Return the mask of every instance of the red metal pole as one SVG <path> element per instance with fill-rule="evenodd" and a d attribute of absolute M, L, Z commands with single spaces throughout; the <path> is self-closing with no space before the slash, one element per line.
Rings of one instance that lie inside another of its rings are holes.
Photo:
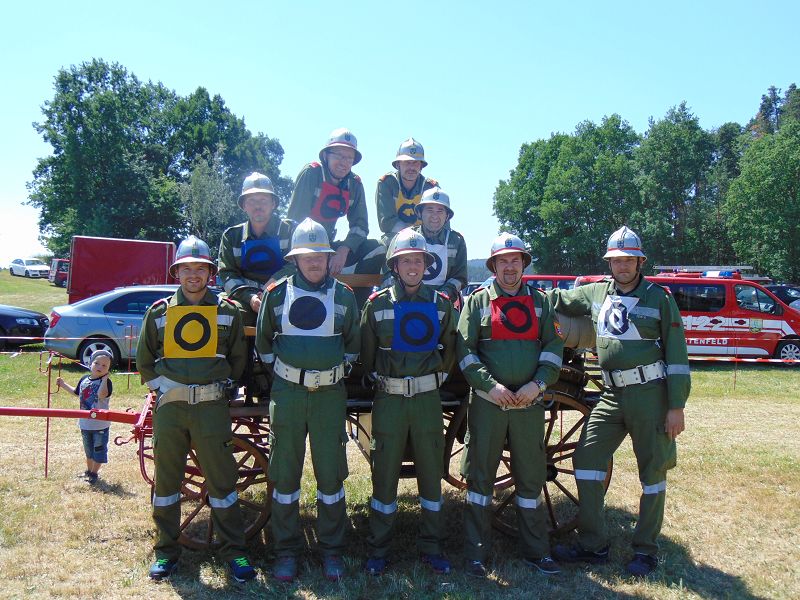
<path fill-rule="evenodd" d="M 68 409 L 41 408 L 19 407 L 0 407 L 0 416 L 26 416 L 54 418 L 87 418 L 96 420 L 131 424 L 135 424 L 139 421 L 140 415 L 139 413 L 97 409 L 90 410 Z"/>

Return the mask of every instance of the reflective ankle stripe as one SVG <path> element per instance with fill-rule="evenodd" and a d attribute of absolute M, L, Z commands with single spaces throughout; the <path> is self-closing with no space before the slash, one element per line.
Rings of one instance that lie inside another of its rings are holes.
<path fill-rule="evenodd" d="M 287 505 L 299 501 L 300 491 L 299 489 L 291 494 L 280 494 L 277 490 L 273 490 L 273 499 L 279 503 Z"/>
<path fill-rule="evenodd" d="M 516 497 L 516 503 L 520 508 L 531 509 L 535 509 L 543 504 L 542 495 L 535 499 L 523 498 L 518 495 Z"/>
<path fill-rule="evenodd" d="M 483 495 L 473 491 L 468 491 L 466 499 L 468 503 L 479 505 L 485 507 L 491 505 L 492 500 L 491 496 Z"/>
<path fill-rule="evenodd" d="M 231 494 L 222 499 L 209 496 L 209 505 L 213 508 L 218 508 L 222 509 L 232 507 L 238 500 L 238 494 L 235 489 Z"/>
<path fill-rule="evenodd" d="M 174 504 L 178 503 L 180 500 L 180 493 L 177 493 L 170 496 L 159 496 L 153 495 L 152 502 L 154 507 L 165 507 Z"/>
<path fill-rule="evenodd" d="M 435 512 L 439 512 L 443 505 L 443 501 L 441 498 L 437 501 L 428 500 L 420 496 L 419 498 L 419 502 L 422 508 L 429 511 Z"/>
<path fill-rule="evenodd" d="M 324 494 L 317 489 L 317 499 L 327 505 L 331 505 L 337 503 L 345 498 L 345 491 L 343 485 L 340 490 L 334 494 Z"/>
<path fill-rule="evenodd" d="M 661 493 L 666 491 L 666 480 L 662 481 L 652 485 L 645 485 L 642 481 L 643 494 L 648 495 Z"/>
<path fill-rule="evenodd" d="M 385 514 L 391 514 L 397 511 L 397 502 L 396 500 L 389 504 L 385 504 L 372 497 L 370 503 L 371 508 L 378 512 Z"/>
<path fill-rule="evenodd" d="M 598 470 L 575 469 L 575 478 L 578 480 L 601 481 L 605 481 L 606 476 L 607 472 Z"/>

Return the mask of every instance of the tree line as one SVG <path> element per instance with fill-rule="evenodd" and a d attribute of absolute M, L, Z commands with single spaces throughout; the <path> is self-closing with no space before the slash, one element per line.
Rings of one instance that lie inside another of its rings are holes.
<path fill-rule="evenodd" d="M 641 235 L 650 264 L 711 265 L 749 264 L 777 279 L 800 281 L 800 92 L 793 83 L 784 93 L 772 86 L 762 98 L 757 114 L 745 126 L 729 121 L 715 130 L 705 131 L 684 102 L 670 109 L 661 120 L 650 119 L 648 131 L 640 135 L 616 113 L 598 123 L 580 122 L 573 134 L 560 133 L 521 146 L 517 165 L 506 180 L 500 181 L 494 196 L 494 211 L 502 228 L 519 234 L 538 259 L 536 271 L 557 274 L 603 273 L 603 249 L 609 234 L 625 223 Z"/>
<path fill-rule="evenodd" d="M 58 72 L 54 79 L 55 95 L 42 106 L 43 120 L 33 126 L 52 147 L 52 154 L 39 160 L 29 184 L 29 204 L 40 210 L 39 225 L 42 240 L 56 256 L 67 256 L 73 234 L 153 240 L 177 240 L 190 232 L 203 237 L 215 253 L 223 230 L 241 219 L 235 200 L 245 175 L 257 170 L 270 176 L 280 197 L 286 199 L 291 195 L 292 180 L 281 176 L 279 168 L 284 154 L 279 142 L 262 133 L 251 134 L 242 118 L 231 113 L 220 96 L 212 96 L 201 86 L 185 97 L 159 83 L 143 82 L 120 65 L 95 59 Z"/>

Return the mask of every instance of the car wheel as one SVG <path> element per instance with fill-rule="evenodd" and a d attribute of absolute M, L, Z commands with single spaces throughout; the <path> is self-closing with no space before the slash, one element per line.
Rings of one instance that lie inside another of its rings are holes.
<path fill-rule="evenodd" d="M 83 341 L 79 347 L 77 355 L 78 360 L 87 367 L 91 365 L 91 355 L 98 350 L 105 350 L 110 351 L 113 357 L 112 362 L 112 367 L 119 364 L 120 357 L 120 353 L 118 348 L 114 342 L 107 338 L 101 337 L 97 337 Z"/>
<path fill-rule="evenodd" d="M 9 267 L 9 272 L 11 277 L 15 276 L 15 274 L 13 268 L 14 267 Z"/>
<path fill-rule="evenodd" d="M 786 360 L 800 360 L 800 340 L 796 340 L 792 339 L 781 342 L 777 347 L 775 353 L 775 358 Z"/>
<path fill-rule="evenodd" d="M 27 278 L 31 277 L 30 276 L 30 272 L 27 270 L 25 270 L 24 275 Z"/>

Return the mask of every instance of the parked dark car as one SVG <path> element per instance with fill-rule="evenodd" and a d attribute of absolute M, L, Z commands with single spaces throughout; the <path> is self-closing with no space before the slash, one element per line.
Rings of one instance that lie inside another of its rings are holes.
<path fill-rule="evenodd" d="M 782 301 L 793 309 L 800 311 L 800 287 L 787 284 L 768 284 L 763 286 L 773 293 Z"/>
<path fill-rule="evenodd" d="M 22 338 L 43 338 L 45 331 L 49 325 L 49 320 L 47 316 L 41 313 L 22 308 L 5 305 L 0 305 L 0 349 L 25 344 L 36 343 L 41 340 L 18 339 Z"/>

